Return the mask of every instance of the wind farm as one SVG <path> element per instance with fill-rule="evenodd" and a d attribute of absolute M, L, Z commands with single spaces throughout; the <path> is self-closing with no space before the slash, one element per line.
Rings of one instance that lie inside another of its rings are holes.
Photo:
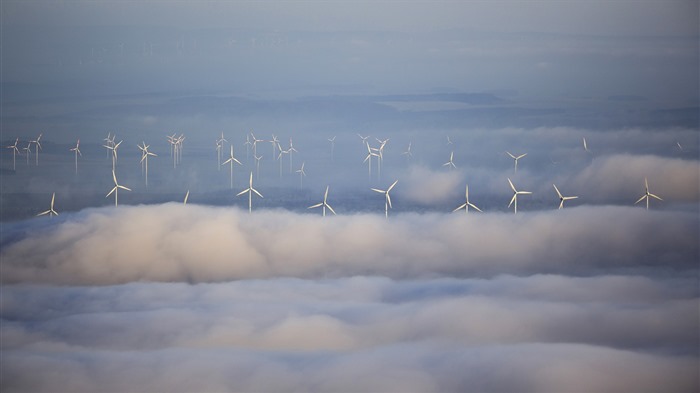
<path fill-rule="evenodd" d="M 0 139 L 0 332 L 2 352 L 0 390 L 11 392 L 487 392 L 700 392 L 698 337 L 700 198 L 698 5 L 691 1 L 567 2 L 396 2 L 378 1 L 366 8 L 350 2 L 2 2 L 2 109 Z"/>

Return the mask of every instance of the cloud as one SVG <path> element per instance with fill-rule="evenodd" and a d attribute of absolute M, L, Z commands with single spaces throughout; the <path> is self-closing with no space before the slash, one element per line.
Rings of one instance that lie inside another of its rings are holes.
<path fill-rule="evenodd" d="M 697 386 L 697 291 L 693 277 L 649 278 L 638 276 L 605 276 L 578 278 L 556 275 L 535 275 L 526 277 L 500 276 L 489 279 L 432 278 L 416 280 L 394 280 L 383 277 L 351 277 L 323 280 L 284 278 L 192 285 L 181 283 L 133 283 L 104 287 L 34 286 L 10 285 L 3 288 L 2 314 L 3 386 L 10 391 L 96 391 L 170 390 L 175 391 L 344 391 L 358 389 L 369 391 L 462 391 L 468 388 L 483 391 L 560 391 L 574 385 L 586 391 L 634 390 L 642 391 L 693 391 Z M 193 378 L 206 372 L 207 378 Z"/>
<path fill-rule="evenodd" d="M 648 179 L 650 192 L 662 197 L 666 202 L 698 202 L 700 198 L 700 164 L 694 160 L 686 160 L 648 155 L 617 154 L 596 158 L 584 169 L 572 178 L 570 184 L 586 194 L 586 198 L 592 201 L 599 202 L 609 200 L 636 200 L 645 193 L 644 177 Z"/>
<path fill-rule="evenodd" d="M 432 170 L 424 166 L 419 166 L 415 165 L 410 167 L 405 179 L 402 179 L 402 196 L 410 201 L 425 205 L 445 202 L 454 198 L 455 190 L 459 189 L 461 181 L 462 175 L 459 171 L 439 170 Z"/>
<path fill-rule="evenodd" d="M 379 215 L 361 214 L 322 218 L 315 215 L 294 213 L 281 210 L 262 210 L 250 215 L 236 208 L 220 208 L 170 203 L 161 205 L 90 209 L 72 216 L 64 215 L 40 232 L 27 234 L 22 224 L 6 225 L 0 256 L 4 283 L 28 282 L 64 284 L 105 285 L 135 281 L 190 282 L 195 283 L 284 276 L 313 277 L 379 274 L 394 278 L 440 275 L 487 276 L 499 273 L 526 274 L 536 272 L 571 272 L 588 275 L 601 269 L 624 269 L 654 266 L 660 262 L 672 269 L 692 269 L 698 257 L 698 221 L 693 213 L 647 211 L 641 208 L 603 207 L 581 207 L 516 215 L 505 213 L 469 214 L 400 214 L 387 220 Z"/>

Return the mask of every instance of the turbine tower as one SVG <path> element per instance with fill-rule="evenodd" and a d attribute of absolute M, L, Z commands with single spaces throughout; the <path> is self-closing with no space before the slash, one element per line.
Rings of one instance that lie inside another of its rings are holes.
<path fill-rule="evenodd" d="M 383 193 L 385 196 L 385 217 L 389 218 L 388 217 L 388 208 L 392 208 L 391 199 L 389 193 L 397 183 L 398 181 L 397 179 L 391 186 L 386 189 L 388 190 L 383 190 L 372 188 L 370 189 L 372 190 L 379 193 Z"/>
<path fill-rule="evenodd" d="M 663 199 L 656 195 L 649 192 L 648 182 L 646 176 L 645 179 L 645 194 L 634 203 L 636 204 L 640 202 L 645 199 L 646 199 L 646 208 L 648 211 L 649 207 L 649 201 L 652 197 L 656 199 L 661 201 Z"/>
<path fill-rule="evenodd" d="M 558 188 L 553 183 L 553 186 L 560 200 L 559 209 L 562 209 L 564 205 L 564 201 L 567 200 L 577 199 L 579 197 L 577 196 L 563 196 L 560 192 Z"/>
<path fill-rule="evenodd" d="M 460 209 L 464 209 L 467 214 L 469 210 L 469 206 L 480 212 L 482 212 L 476 205 L 472 204 L 469 200 L 469 194 L 468 185 L 466 185 L 465 192 L 465 196 L 466 200 L 465 203 L 453 210 L 453 212 L 456 212 L 460 210 Z"/>
<path fill-rule="evenodd" d="M 372 165 L 371 167 L 372 158 L 373 156 L 378 158 L 379 160 L 379 154 L 374 152 L 374 150 L 370 147 L 369 143 L 366 143 L 368 154 L 364 160 L 363 163 L 368 161 L 368 172 L 370 182 L 371 180 L 371 171 Z"/>
<path fill-rule="evenodd" d="M 40 216 L 48 214 L 50 216 L 56 215 L 57 216 L 58 214 L 54 209 L 55 193 L 55 191 L 52 195 L 51 203 L 50 205 L 50 209 L 40 213 L 36 215 L 39 216 Z"/>
<path fill-rule="evenodd" d="M 324 218 L 326 215 L 326 208 L 328 208 L 335 216 L 336 214 L 332 207 L 327 203 L 327 199 L 329 190 L 329 186 L 328 185 L 325 191 L 323 202 L 317 204 L 309 207 L 307 208 L 310 209 L 320 207 L 322 207 L 323 215 Z"/>
<path fill-rule="evenodd" d="M 526 153 L 522 154 L 518 156 L 516 156 L 507 151 L 506 152 L 510 157 L 514 159 L 515 163 L 514 164 L 514 173 L 517 173 L 517 168 L 518 160 L 522 158 L 528 154 Z"/>
<path fill-rule="evenodd" d="M 508 206 L 508 209 L 514 202 L 514 214 L 517 214 L 517 196 L 519 195 L 523 195 L 532 194 L 532 192 L 526 191 L 517 191 L 511 180 L 508 177 L 508 181 L 512 190 L 513 190 L 513 196 Z"/>
<path fill-rule="evenodd" d="M 132 190 L 122 185 L 118 184 L 116 176 L 114 170 L 112 172 L 113 176 L 113 180 L 115 185 L 113 189 L 105 196 L 108 197 L 113 193 L 115 194 L 115 207 L 118 206 L 118 189 L 123 189 L 128 191 Z"/>
<path fill-rule="evenodd" d="M 252 211 L 252 192 L 256 193 L 259 197 L 263 198 L 263 197 L 257 190 L 253 188 L 253 181 L 252 170 L 250 173 L 249 188 L 245 189 L 236 195 L 239 196 L 245 193 L 249 193 L 249 213 L 253 212 Z"/>

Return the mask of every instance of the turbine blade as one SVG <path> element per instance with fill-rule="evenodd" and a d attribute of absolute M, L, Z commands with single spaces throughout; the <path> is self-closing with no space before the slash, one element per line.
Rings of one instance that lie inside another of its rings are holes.
<path fill-rule="evenodd" d="M 256 194 L 262 198 L 264 198 L 262 194 L 257 191 L 256 189 L 252 188 L 251 187 L 252 192 L 256 193 Z"/>
<path fill-rule="evenodd" d="M 390 208 L 393 208 L 391 201 L 391 199 L 389 194 L 388 192 L 384 195 L 386 195 L 386 200 Z"/>
<path fill-rule="evenodd" d="M 508 208 L 511 206 L 516 199 L 517 195 L 517 194 L 518 193 L 514 194 L 508 206 Z"/>
<path fill-rule="evenodd" d="M 308 209 L 317 208 L 322 206 L 323 205 L 322 201 L 321 203 L 319 203 L 315 205 L 309 206 Z"/>
<path fill-rule="evenodd" d="M 111 194 L 117 190 L 117 189 L 116 185 L 105 197 L 109 197 Z"/>
<path fill-rule="evenodd" d="M 335 215 L 337 215 L 336 213 L 330 205 L 326 203 L 327 204 L 325 204 L 328 209 Z"/>
<path fill-rule="evenodd" d="M 646 194 L 644 195 L 635 202 L 635 204 L 639 203 L 640 202 L 646 198 L 647 196 Z"/>
<path fill-rule="evenodd" d="M 50 213 L 50 210 L 46 210 L 48 211 L 45 211 L 36 215 L 36 216 L 40 216 L 45 215 Z"/>
<path fill-rule="evenodd" d="M 512 190 L 517 193 L 517 191 L 512 182 L 509 178 L 507 179 L 509 183 Z"/>
<path fill-rule="evenodd" d="M 125 190 L 132 191 L 131 189 L 121 185 L 118 185 L 117 187 Z"/>
<path fill-rule="evenodd" d="M 453 210 L 453 212 L 456 212 L 464 208 L 466 209 L 467 203 L 465 203 L 461 205 Z"/>
<path fill-rule="evenodd" d="M 471 203 L 469 203 L 467 204 L 476 210 L 480 212 L 482 212 L 482 210 L 478 208 L 478 207 Z"/>
<path fill-rule="evenodd" d="M 397 180 L 387 189 L 387 193 L 392 190 L 395 185 L 397 184 L 398 180 Z"/>
<path fill-rule="evenodd" d="M 241 196 L 239 195 L 245 194 L 245 193 L 250 191 L 250 188 L 246 189 L 237 194 L 236 196 Z"/>
<path fill-rule="evenodd" d="M 649 197 L 650 196 L 659 200 L 663 200 L 663 199 L 654 194 L 649 193 Z"/>
<path fill-rule="evenodd" d="M 386 191 L 378 189 L 372 188 L 370 189 L 372 190 L 379 193 L 385 193 Z"/>
<path fill-rule="evenodd" d="M 560 199 L 561 197 L 562 199 L 562 195 L 554 183 L 553 186 L 556 192 Z"/>

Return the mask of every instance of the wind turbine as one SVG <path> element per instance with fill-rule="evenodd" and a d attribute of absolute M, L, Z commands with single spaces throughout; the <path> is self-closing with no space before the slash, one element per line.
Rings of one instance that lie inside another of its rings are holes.
<path fill-rule="evenodd" d="M 242 164 L 239 160 L 234 157 L 234 148 L 232 143 L 230 146 L 230 157 L 224 162 L 220 165 L 226 165 L 224 164 L 230 163 L 230 184 L 231 190 L 233 187 L 233 172 L 234 162 L 240 164 L 238 165 L 242 165 Z"/>
<path fill-rule="evenodd" d="M 257 143 L 260 142 L 264 142 L 264 140 L 258 139 L 255 136 L 251 131 L 251 135 L 253 139 L 252 146 L 254 154 L 255 155 L 257 155 Z"/>
<path fill-rule="evenodd" d="M 13 155 L 13 170 L 17 169 L 16 168 L 16 154 L 18 154 L 20 153 L 18 147 L 17 149 L 18 139 L 17 137 L 16 140 L 14 144 L 12 145 L 6 146 L 7 148 L 12 149 Z"/>
<path fill-rule="evenodd" d="M 380 147 L 376 150 L 378 154 L 377 166 L 378 168 L 378 180 L 381 181 L 381 165 L 383 162 L 383 150 L 386 144 L 389 140 L 389 138 L 388 138 L 384 140 L 379 140 L 378 138 L 374 138 L 380 143 Z"/>
<path fill-rule="evenodd" d="M 28 146 L 22 149 L 26 152 L 27 165 L 29 165 L 29 157 L 31 153 L 31 141 L 29 141 L 27 145 Z"/>
<path fill-rule="evenodd" d="M 465 190 L 465 203 L 453 210 L 453 212 L 456 212 L 460 210 L 460 209 L 464 209 L 466 214 L 469 210 L 469 206 L 480 212 L 482 212 L 477 206 L 473 204 L 469 201 L 469 196 L 468 185 L 467 183 Z"/>
<path fill-rule="evenodd" d="M 277 157 L 277 159 L 279 162 L 279 171 L 280 179 L 282 176 L 282 162 L 281 158 L 283 154 L 288 154 L 290 153 L 289 150 L 282 150 L 281 146 L 278 146 L 279 151 L 280 151 Z"/>
<path fill-rule="evenodd" d="M 260 161 L 263 157 L 262 155 L 260 156 L 254 156 L 254 157 L 256 161 L 256 179 L 259 180 L 259 171 Z"/>
<path fill-rule="evenodd" d="M 450 138 L 449 135 L 446 135 L 447 143 L 447 145 L 452 145 L 453 143 Z"/>
<path fill-rule="evenodd" d="M 82 156 L 82 155 L 79 148 L 80 142 L 80 140 L 78 139 L 75 147 L 68 150 L 76 152 L 75 153 L 75 172 L 77 175 L 78 168 L 77 164 L 78 160 L 78 155 Z"/>
<path fill-rule="evenodd" d="M 223 144 L 224 142 L 228 142 L 224 137 L 223 131 L 221 132 L 221 136 L 220 138 L 216 140 L 216 147 L 218 158 L 218 168 L 220 171 L 221 161 L 221 149 L 223 148 Z"/>
<path fill-rule="evenodd" d="M 379 159 L 379 154 L 375 153 L 368 143 L 366 143 L 367 151 L 368 149 L 368 154 L 364 160 L 363 163 L 368 161 L 369 159 L 368 168 L 369 178 L 371 182 L 371 166 L 372 158 L 370 157 L 374 156 L 378 158 L 376 159 Z"/>
<path fill-rule="evenodd" d="M 253 181 L 252 170 L 250 173 L 249 188 L 245 189 L 236 195 L 239 196 L 245 193 L 249 193 L 249 213 L 253 212 L 252 211 L 252 195 L 253 191 L 255 193 L 262 198 L 264 197 L 258 192 L 258 191 L 253 188 Z"/>
<path fill-rule="evenodd" d="M 50 205 L 50 209 L 41 213 L 37 214 L 37 216 L 41 216 L 44 215 L 49 214 L 49 216 L 58 215 L 58 213 L 54 210 L 55 192 L 52 195 L 51 203 Z"/>
<path fill-rule="evenodd" d="M 372 190 L 379 193 L 383 193 L 385 196 L 385 217 L 389 218 L 388 217 L 388 208 L 392 208 L 391 199 L 389 193 L 397 183 L 398 181 L 397 179 L 392 185 L 387 188 L 387 190 L 383 190 L 372 188 L 370 189 Z"/>
<path fill-rule="evenodd" d="M 508 206 L 508 209 L 514 203 L 515 203 L 514 208 L 514 213 L 517 214 L 517 196 L 519 195 L 523 195 L 532 194 L 532 192 L 526 191 L 517 191 L 511 180 L 508 177 L 508 181 L 513 192 L 514 193 L 512 198 Z"/>
<path fill-rule="evenodd" d="M 145 144 L 145 141 L 143 141 L 143 146 L 141 146 L 137 145 L 142 152 L 142 156 L 140 161 L 143 167 L 145 164 L 145 185 L 148 186 L 148 156 L 157 156 L 156 154 L 149 151 L 147 149 L 151 146 Z"/>
<path fill-rule="evenodd" d="M 451 169 L 456 169 L 456 166 L 453 161 L 453 156 L 454 152 L 451 152 L 449 161 L 443 164 L 442 166 L 447 166 Z"/>
<path fill-rule="evenodd" d="M 335 211 L 333 209 L 327 202 L 328 193 L 329 189 L 328 185 L 325 191 L 323 202 L 317 204 L 309 207 L 307 208 L 310 209 L 320 207 L 322 207 L 323 215 L 324 218 L 326 214 L 326 208 L 327 208 L 335 215 L 336 215 Z"/>
<path fill-rule="evenodd" d="M 579 197 L 577 196 L 562 196 L 562 195 L 557 187 L 553 183 L 553 186 L 560 200 L 559 209 L 562 209 L 564 204 L 564 201 L 567 200 L 577 199 Z"/>
<path fill-rule="evenodd" d="M 304 169 L 305 162 L 302 162 L 301 168 L 295 172 L 300 173 L 300 189 L 303 189 L 303 177 L 306 176 Z"/>
<path fill-rule="evenodd" d="M 336 136 L 332 136 L 334 137 L 328 139 L 329 142 L 331 142 L 331 161 L 333 161 L 334 153 L 334 142 L 336 138 Z"/>
<path fill-rule="evenodd" d="M 367 139 L 370 137 L 368 136 L 363 136 L 358 133 L 358 137 L 362 140 L 363 145 L 368 144 Z"/>
<path fill-rule="evenodd" d="M 408 162 L 412 156 L 411 150 L 412 142 L 409 142 L 409 144 L 406 151 L 403 152 L 402 155 L 406 155 L 407 159 Z"/>
<path fill-rule="evenodd" d="M 292 153 L 294 152 L 298 152 L 293 146 L 293 142 L 291 137 L 290 136 L 289 147 L 288 151 L 290 159 L 290 164 L 289 169 L 290 167 L 290 173 L 292 173 Z"/>
<path fill-rule="evenodd" d="M 272 145 L 272 157 L 274 161 L 277 155 L 276 153 L 276 149 L 279 148 L 279 141 L 277 137 L 273 134 L 272 135 L 272 139 L 269 141 Z"/>
<path fill-rule="evenodd" d="M 116 177 L 114 169 L 112 172 L 113 176 L 113 180 L 115 185 L 113 189 L 105 196 L 108 197 L 113 193 L 115 194 L 115 207 L 118 206 L 118 189 L 123 189 L 128 191 L 132 190 L 122 185 L 119 185 Z"/>
<path fill-rule="evenodd" d="M 522 158 L 528 154 L 526 153 L 522 154 L 518 156 L 514 156 L 514 155 L 507 151 L 506 152 L 510 157 L 514 159 L 515 162 L 514 167 L 514 173 L 517 173 L 517 164 L 519 159 Z"/>
<path fill-rule="evenodd" d="M 118 158 L 117 151 L 118 148 L 123 141 L 119 142 L 115 144 L 105 145 L 102 146 L 104 147 L 110 150 L 111 150 L 112 162 L 112 169 L 114 172 L 115 168 L 116 162 Z"/>
<path fill-rule="evenodd" d="M 38 166 L 39 149 L 41 149 L 41 147 L 40 140 L 43 134 L 40 134 L 37 138 L 36 140 L 30 141 L 30 143 L 34 143 L 35 145 L 35 152 L 36 166 Z"/>
<path fill-rule="evenodd" d="M 636 204 L 640 202 L 645 199 L 646 199 L 646 208 L 648 211 L 649 207 L 649 201 L 651 197 L 655 198 L 661 201 L 663 199 L 656 195 L 649 192 L 648 181 L 647 183 L 647 179 L 645 176 L 645 194 L 634 203 Z"/>

